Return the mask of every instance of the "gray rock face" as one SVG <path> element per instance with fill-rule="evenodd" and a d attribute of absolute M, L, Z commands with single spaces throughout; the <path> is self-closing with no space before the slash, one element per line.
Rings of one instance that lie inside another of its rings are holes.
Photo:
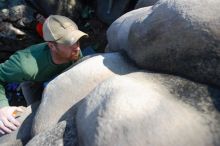
<path fill-rule="evenodd" d="M 73 108 L 74 111 L 73 106 L 81 100 L 102 81 L 114 75 L 120 75 L 129 73 L 138 70 L 130 64 L 118 53 L 110 53 L 96 56 L 88 59 L 78 64 L 72 68 L 60 75 L 49 83 L 44 91 L 42 100 L 34 120 L 33 129 L 33 136 L 45 130 L 52 125 L 55 125 L 58 121 L 62 119 L 62 116 Z"/>
<path fill-rule="evenodd" d="M 128 39 L 131 27 L 134 22 L 138 19 L 140 19 L 147 16 L 151 13 L 151 7 L 145 7 L 147 8 L 142 8 L 135 10 L 129 12 L 125 14 L 112 23 L 112 25 L 108 28 L 107 33 L 108 45 L 110 46 L 104 51 L 108 52 L 112 52 L 111 51 L 115 52 L 118 51 L 122 51 L 126 52 L 131 50 L 128 50 Z M 137 49 L 137 46 L 136 47 Z"/>
<path fill-rule="evenodd" d="M 35 35 L 34 37 L 35 32 L 35 28 L 33 31 L 32 25 L 31 25 L 34 19 L 33 16 L 34 10 L 28 6 L 26 4 L 23 0 L 14 0 L 12 1 L 1 1 L 0 4 L 0 62 L 2 62 L 6 60 L 12 53 L 18 50 L 23 49 L 28 46 L 32 45 L 35 43 L 39 41 L 39 40 Z"/>
<path fill-rule="evenodd" d="M 41 132 L 43 133 L 36 135 L 32 140 L 28 142 L 26 146 L 38 146 L 49 145 L 58 146 L 62 146 L 64 145 L 63 141 L 63 137 L 66 125 L 66 122 L 64 121 L 59 123 L 53 127 L 51 127 L 45 132 Z"/>
<path fill-rule="evenodd" d="M 21 140 L 14 140 L 16 141 L 11 140 L 5 143 L 1 143 L 1 146 L 23 146 L 23 142 L 22 144 Z"/>
<path fill-rule="evenodd" d="M 209 1 L 207 0 L 203 1 L 191 0 L 193 1 L 181 0 L 161 0 L 151 8 L 143 8 L 149 11 L 142 14 L 148 14 L 137 17 L 134 15 L 135 20 L 132 20 L 131 17 L 124 17 L 123 21 L 130 20 L 134 22 L 128 22 L 131 24 L 130 29 L 128 32 L 128 37 L 126 34 L 117 40 L 126 39 L 127 43 L 124 47 L 116 48 L 110 46 L 116 46 L 109 36 L 108 38 L 110 49 L 113 51 L 122 49 L 126 51 L 130 58 L 136 62 L 140 67 L 151 70 L 173 74 L 190 78 L 196 81 L 212 84 L 220 86 L 219 63 L 220 55 L 219 57 L 220 25 L 219 21 L 220 17 L 220 9 L 217 7 L 220 5 L 220 1 L 214 0 Z M 119 27 L 114 31 L 110 28 L 117 24 L 117 19 L 108 30 L 108 35 L 112 32 L 118 32 L 117 36 L 122 32 Z M 120 44 L 118 40 L 117 44 Z"/>
<path fill-rule="evenodd" d="M 140 8 L 154 5 L 158 0 L 138 0 L 137 4 L 135 5 L 135 9 L 136 9 Z"/>
<path fill-rule="evenodd" d="M 28 7 L 24 1 L 20 0 L 16 0 L 14 1 L 8 1 L 0 2 L 0 8 L 1 6 L 0 14 L 0 18 L 1 28 L 0 37 L 8 38 L 13 40 L 20 39 L 24 36 L 26 35 L 25 31 L 22 31 L 22 27 L 24 29 L 26 26 L 26 30 L 30 24 L 33 20 L 33 15 L 34 11 L 32 8 Z"/>
<path fill-rule="evenodd" d="M 200 146 L 216 146 L 220 144 L 220 115 L 213 102 L 212 101 L 217 99 L 209 93 L 216 93 L 220 94 L 220 90 L 216 89 L 210 90 L 210 87 L 194 83 L 184 79 L 172 76 L 166 76 L 157 74 L 145 73 L 139 73 L 114 77 L 105 81 L 97 86 L 85 99 L 85 100 L 79 107 L 77 115 L 77 128 L 80 145 L 85 146 L 110 146 L 114 145 L 127 146 L 144 146 L 148 145 L 167 146 L 183 146 L 187 145 Z M 186 102 L 188 99 L 190 102 Z"/>
<path fill-rule="evenodd" d="M 189 1 L 185 0 L 162 0 L 152 7 L 141 8 L 128 13 L 121 17 L 111 25 L 107 33 L 109 42 L 109 51 L 125 51 L 131 60 L 119 53 L 107 53 L 98 55 L 82 60 L 60 75 L 50 82 L 45 89 L 41 103 L 35 116 L 36 108 L 29 107 L 23 116 L 19 119 L 23 124 L 19 129 L 11 134 L 5 135 L 0 138 L 0 145 L 20 145 L 28 143 L 27 145 L 69 145 L 92 146 L 110 146 L 114 145 L 127 146 L 189 146 L 220 146 L 220 90 L 209 85 L 201 84 L 176 76 L 157 73 L 150 73 L 148 70 L 173 74 L 192 78 L 196 81 L 213 84 L 219 86 L 219 55 L 220 25 L 219 21 L 220 15 L 219 11 L 220 1 L 214 0 L 209 0 L 199 1 L 193 0 Z M 133 60 L 140 67 L 144 69 L 142 71 L 133 64 Z M 7 12 L 6 10 L 4 16 L 1 17 L 4 23 Z M 48 3 L 55 4 L 55 2 L 48 1 Z"/>
<path fill-rule="evenodd" d="M 153 145 L 164 146 L 183 146 L 187 145 L 200 146 L 218 146 L 220 143 L 220 117 L 219 108 L 220 102 L 219 98 L 220 94 L 220 90 L 207 85 L 203 85 L 175 76 L 144 72 L 138 72 L 139 69 L 136 68 L 118 53 L 107 53 L 105 54 L 92 57 L 79 63 L 59 76 L 49 83 L 44 93 L 43 100 L 35 117 L 34 129 L 33 130 L 35 136 L 30 142 L 31 145 L 42 144 L 95 146 L 108 146 L 112 145 L 131 146 Z M 65 126 L 58 127 L 57 122 L 65 120 Z"/>

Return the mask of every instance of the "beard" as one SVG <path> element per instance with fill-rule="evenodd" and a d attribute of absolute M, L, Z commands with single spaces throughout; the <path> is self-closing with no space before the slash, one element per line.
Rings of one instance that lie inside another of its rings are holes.
<path fill-rule="evenodd" d="M 71 61 L 75 61 L 79 59 L 80 55 L 80 50 L 76 51 L 74 51 L 71 55 L 70 59 Z"/>

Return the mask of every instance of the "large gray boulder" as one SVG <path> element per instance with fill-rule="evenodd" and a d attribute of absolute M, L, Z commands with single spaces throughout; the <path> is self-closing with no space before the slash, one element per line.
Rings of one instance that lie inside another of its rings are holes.
<path fill-rule="evenodd" d="M 35 117 L 34 129 L 33 130 L 35 137 L 28 143 L 31 145 L 47 144 L 62 145 L 105 146 L 111 145 L 140 146 L 144 145 L 173 146 L 193 145 L 194 146 L 218 146 L 220 143 L 220 117 L 219 108 L 220 102 L 219 98 L 220 94 L 220 90 L 207 85 L 203 85 L 175 76 L 144 72 L 136 72 L 140 69 L 136 68 L 118 53 L 108 53 L 92 57 L 81 62 L 57 77 L 48 85 L 43 96 L 43 100 Z M 63 125 L 56 124 L 63 120 L 67 122 Z"/>
<path fill-rule="evenodd" d="M 131 50 L 128 50 L 128 39 L 131 27 L 133 23 L 137 20 L 147 16 L 151 13 L 152 7 L 150 6 L 151 7 L 142 8 L 135 10 L 129 12 L 125 14 L 112 23 L 108 29 L 107 31 L 108 47 L 109 48 L 106 48 L 105 52 L 112 52 L 121 51 L 126 52 Z M 136 47 L 138 50 L 137 46 Z"/>
<path fill-rule="evenodd" d="M 48 84 L 44 91 L 41 103 L 34 119 L 34 123 L 32 127 L 33 136 L 45 130 L 52 125 L 54 125 L 58 122 L 66 119 L 65 115 L 72 115 L 70 113 L 74 112 L 75 108 L 74 106 L 80 101 L 101 82 L 106 79 L 114 75 L 121 75 L 129 73 L 137 70 L 133 65 L 129 63 L 125 58 L 118 53 L 106 53 L 106 54 L 94 56 L 82 62 L 71 68 L 57 77 Z"/>
<path fill-rule="evenodd" d="M 127 146 L 144 146 L 148 145 L 157 146 L 184 146 L 188 145 L 197 146 L 216 146 L 220 145 L 220 115 L 219 110 L 215 105 L 220 103 L 219 98 L 220 90 L 186 80 L 178 77 L 158 74 L 140 72 L 122 76 L 117 76 L 109 79 L 100 84 L 85 98 L 83 103 L 79 106 L 77 114 L 77 128 L 80 146 L 110 146 L 114 145 Z"/>
<path fill-rule="evenodd" d="M 129 14 L 133 13 L 125 14 L 129 17 L 123 17 L 123 19 L 116 20 L 110 27 L 107 33 L 109 44 L 109 51 L 117 51 L 122 50 L 126 51 L 129 57 L 136 62 L 137 65 L 143 68 L 159 72 L 164 72 L 181 76 L 187 77 L 196 81 L 220 86 L 220 70 L 219 65 L 220 57 L 219 53 L 220 31 L 220 8 L 219 10 L 220 1 L 216 0 L 205 0 L 201 1 L 193 0 L 190 1 L 186 0 L 161 0 L 151 8 L 142 8 L 143 14 L 138 17 L 135 14 L 132 19 Z M 122 28 L 126 26 L 126 24 L 118 25 L 117 21 L 127 21 L 130 29 L 128 31 L 123 37 L 122 33 Z M 120 46 L 121 40 L 123 40 L 125 45 L 121 47 L 114 47 L 116 46 Z M 111 39 L 114 33 L 115 39 Z M 139 9 L 135 12 L 140 13 Z M 113 41 L 117 39 L 119 41 Z"/>
<path fill-rule="evenodd" d="M 211 86 L 197 83 L 176 76 L 152 73 L 147 72 L 148 69 L 161 72 L 166 72 L 195 79 L 197 81 L 219 85 L 217 81 L 219 80 L 218 70 L 219 28 L 219 2 L 212 0 L 199 2 L 195 0 L 190 1 L 182 0 L 162 0 L 152 7 L 141 8 L 126 14 L 113 23 L 113 25 L 108 29 L 109 51 L 126 51 L 131 61 L 119 53 L 109 53 L 92 56 L 78 63 L 70 68 L 50 82 L 45 89 L 42 101 L 35 116 L 31 110 L 21 117 L 24 121 L 20 129 L 11 134 L 0 137 L 0 143 L 6 145 L 20 145 L 25 144 L 29 141 L 28 145 L 70 145 L 93 146 L 108 146 L 112 145 L 129 146 L 143 146 L 147 145 L 166 146 L 183 146 L 187 145 L 200 146 L 220 146 L 220 90 Z M 142 71 L 133 65 L 132 60 L 145 71 Z"/>

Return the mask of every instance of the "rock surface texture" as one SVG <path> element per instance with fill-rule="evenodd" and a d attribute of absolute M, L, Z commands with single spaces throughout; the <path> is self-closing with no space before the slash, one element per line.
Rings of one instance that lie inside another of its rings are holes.
<path fill-rule="evenodd" d="M 98 86 L 86 97 L 84 102 L 79 107 L 77 115 L 77 126 L 80 145 L 87 146 L 110 146 L 115 144 L 122 146 L 144 146 L 148 145 L 171 146 L 179 145 L 178 146 L 192 145 L 197 146 L 218 145 L 220 142 L 220 117 L 219 110 L 214 109 L 215 107 L 214 101 L 219 99 L 210 94 L 216 93 L 220 95 L 220 90 L 194 83 L 190 81 L 174 76 L 151 73 L 143 72 L 138 72 L 127 75 L 114 77 L 107 80 Z"/>
<path fill-rule="evenodd" d="M 218 86 L 220 86 L 220 69 L 219 65 L 220 59 L 219 49 L 220 35 L 220 9 L 217 7 L 220 5 L 220 1 L 215 0 L 207 1 L 208 0 L 200 1 L 194 0 L 190 1 L 184 0 L 161 0 L 152 7 L 146 7 L 126 14 L 114 22 L 107 31 L 110 51 L 115 51 L 124 50 L 133 61 L 139 66 L 145 69 L 166 73 L 173 74 L 189 78 L 199 82 L 211 84 Z M 126 26 L 127 28 L 125 35 L 122 34 L 123 30 Z M 139 13 L 141 15 L 134 15 Z"/>
<path fill-rule="evenodd" d="M 42 100 L 38 111 L 36 116 L 35 116 L 33 128 L 33 134 L 35 135 L 41 132 L 48 127 L 58 122 L 66 112 L 70 112 L 74 108 L 75 104 L 82 100 L 87 94 L 101 82 L 106 79 L 114 75 L 120 75 L 127 74 L 131 72 L 138 70 L 127 61 L 118 53 L 107 53 L 102 55 L 98 55 L 83 61 L 65 72 L 50 82 L 44 92 L 43 96 L 43 100 Z M 53 110 L 56 109 L 56 112 Z"/>
<path fill-rule="evenodd" d="M 39 38 L 36 37 L 36 33 L 34 28 L 33 30 L 33 20 L 34 22 L 33 14 L 35 11 L 34 9 L 26 5 L 25 1 L 23 0 L 15 0 L 11 1 L 0 1 L 0 63 L 4 62 L 7 58 L 8 59 L 11 54 L 18 50 L 23 49 L 38 42 L 39 42 Z"/>
<path fill-rule="evenodd" d="M 160 0 L 155 5 L 134 10 L 125 14 L 111 24 L 107 32 L 108 42 L 109 44 L 104 54 L 98 54 L 84 58 L 55 78 L 46 86 L 41 103 L 34 109 L 27 108 L 27 114 L 21 117 L 24 121 L 22 126 L 26 126 L 27 133 L 23 133 L 22 127 L 11 134 L 0 137 L 0 145 L 33 145 L 110 146 L 213 146 L 220 146 L 220 71 L 219 65 L 220 63 L 220 0 L 205 0 L 201 1 L 193 0 Z"/>

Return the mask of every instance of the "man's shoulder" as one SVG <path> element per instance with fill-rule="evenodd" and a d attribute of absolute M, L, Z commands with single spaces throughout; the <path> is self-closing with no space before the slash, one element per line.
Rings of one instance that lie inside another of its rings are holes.
<path fill-rule="evenodd" d="M 37 61 L 38 63 L 40 59 L 41 60 L 47 58 L 48 52 L 48 47 L 46 43 L 39 43 L 41 44 L 36 44 L 29 47 L 23 50 L 17 51 L 16 53 L 20 61 L 21 65 L 23 69 L 28 68 L 26 69 L 35 68 L 36 65 L 37 67 Z"/>
<path fill-rule="evenodd" d="M 43 64 L 42 63 L 44 60 L 44 63 L 47 58 L 49 50 L 47 44 L 45 43 L 39 43 L 41 44 L 36 44 L 29 47 L 19 52 L 18 53 L 20 57 L 19 57 L 20 59 L 21 67 L 24 73 L 25 72 L 28 76 L 33 77 L 38 72 L 39 64 Z"/>
<path fill-rule="evenodd" d="M 28 47 L 22 50 L 17 51 L 13 56 L 16 55 L 14 56 L 19 56 L 20 59 L 26 59 L 30 57 L 34 57 L 35 58 L 37 56 L 45 54 L 45 52 L 48 52 L 49 48 L 47 44 L 45 43 L 39 43 L 41 44 L 36 44 Z"/>
<path fill-rule="evenodd" d="M 43 50 L 48 49 L 48 47 L 47 43 L 40 43 L 38 44 L 32 45 L 23 50 L 25 52 L 39 52 Z"/>

